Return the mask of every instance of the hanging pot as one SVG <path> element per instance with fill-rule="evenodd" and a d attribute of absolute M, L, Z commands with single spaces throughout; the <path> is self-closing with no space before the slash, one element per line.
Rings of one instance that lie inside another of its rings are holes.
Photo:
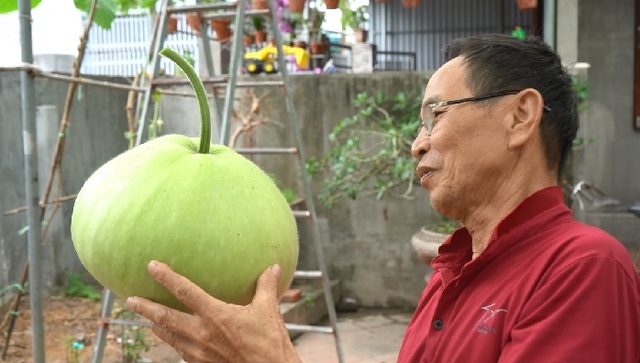
<path fill-rule="evenodd" d="M 339 4 L 339 0 L 324 0 L 325 4 L 327 9 L 337 9 Z"/>
<path fill-rule="evenodd" d="M 420 4 L 420 0 L 402 0 L 403 6 L 406 8 L 415 8 L 419 6 Z"/>
<path fill-rule="evenodd" d="M 257 10 L 264 9 L 268 9 L 268 7 L 267 0 L 253 0 L 252 3 L 252 9 Z"/>
<path fill-rule="evenodd" d="M 167 17 L 167 26 L 166 31 L 167 29 L 167 34 L 172 34 L 176 32 L 178 27 L 178 19 L 176 16 L 172 15 Z M 155 21 L 159 21 L 158 20 L 159 17 L 157 13 L 155 16 Z"/>
<path fill-rule="evenodd" d="M 178 26 L 178 18 L 174 16 L 170 16 L 168 19 L 167 29 L 167 33 L 170 34 L 177 32 Z"/>
<path fill-rule="evenodd" d="M 302 13 L 305 5 L 305 0 L 289 0 L 289 11 L 293 13 Z"/>
<path fill-rule="evenodd" d="M 520 10 L 529 10 L 536 9 L 538 4 L 538 1 L 536 0 L 516 0 L 517 3 Z"/>
<path fill-rule="evenodd" d="M 198 37 L 201 33 L 201 17 L 199 13 L 188 13 L 186 17 L 187 23 L 188 25 Z"/>
<path fill-rule="evenodd" d="M 215 32 L 217 37 L 217 41 L 225 41 L 231 38 L 232 32 L 230 27 L 231 23 L 231 20 L 225 19 L 211 19 L 211 26 Z"/>

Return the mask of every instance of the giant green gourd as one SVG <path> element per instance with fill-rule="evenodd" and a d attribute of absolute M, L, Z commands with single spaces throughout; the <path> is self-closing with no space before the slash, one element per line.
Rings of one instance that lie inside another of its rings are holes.
<path fill-rule="evenodd" d="M 293 278 L 298 256 L 298 238 L 295 220 L 285 198 L 269 176 L 253 163 L 230 148 L 210 143 L 210 117 L 204 87 L 191 66 L 172 50 L 165 49 L 160 53 L 169 58 L 185 71 L 197 95 L 201 114 L 201 134 L 199 139 L 178 135 L 167 135 L 147 142 L 117 156 L 103 165 L 86 180 L 75 201 L 71 223 L 72 240 L 78 256 L 87 270 L 96 280 L 120 297 L 140 296 L 186 311 L 185 306 L 152 279 L 145 268 L 152 258 L 167 263 L 177 272 L 185 276 L 213 296 L 229 303 L 246 304 L 251 302 L 259 275 L 272 264 L 279 263 L 282 269 L 278 293 L 283 294 Z"/>

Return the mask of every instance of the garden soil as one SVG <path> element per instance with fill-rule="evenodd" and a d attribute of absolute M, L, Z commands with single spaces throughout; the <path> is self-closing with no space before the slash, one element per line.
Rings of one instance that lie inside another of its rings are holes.
<path fill-rule="evenodd" d="M 43 302 L 45 326 L 45 354 L 47 363 L 83 363 L 92 361 L 92 355 L 100 319 L 100 301 L 96 301 L 85 298 L 54 296 L 48 296 Z M 180 358 L 174 350 L 155 336 L 147 327 L 133 328 L 122 325 L 112 325 L 109 331 L 102 361 L 104 363 L 126 362 L 123 356 L 122 336 L 131 337 L 138 333 L 138 341 L 149 347 L 148 351 L 144 351 L 139 355 L 143 358 L 139 362 L 168 363 L 180 363 Z M 6 359 L 0 362 L 15 363 L 33 363 L 32 354 L 31 315 L 28 298 L 23 298 L 11 337 Z M 4 347 L 7 335 L 7 325 L 0 332 L 0 347 Z M 123 310 L 123 302 L 116 300 L 114 306 L 113 315 Z M 0 323 L 5 319 L 6 311 L 3 311 Z M 72 349 L 75 341 L 76 349 Z"/>

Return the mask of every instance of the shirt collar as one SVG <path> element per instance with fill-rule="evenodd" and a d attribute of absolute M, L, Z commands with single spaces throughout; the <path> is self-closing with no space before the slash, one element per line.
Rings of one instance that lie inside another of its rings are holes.
<path fill-rule="evenodd" d="M 542 189 L 534 193 L 525 199 L 497 225 L 493 232 L 487 247 L 481 255 L 472 262 L 483 260 L 487 261 L 500 254 L 506 249 L 512 247 L 512 243 L 500 243 L 504 236 L 546 211 L 558 206 L 564 207 L 561 212 L 570 214 L 570 210 L 564 205 L 564 198 L 562 189 L 557 186 Z M 455 231 L 439 248 L 439 255 L 432 261 L 432 267 L 436 270 L 444 269 L 451 270 L 455 273 L 459 273 L 463 266 L 471 261 L 472 254 L 471 243 L 472 239 L 467 229 L 463 227 Z"/>

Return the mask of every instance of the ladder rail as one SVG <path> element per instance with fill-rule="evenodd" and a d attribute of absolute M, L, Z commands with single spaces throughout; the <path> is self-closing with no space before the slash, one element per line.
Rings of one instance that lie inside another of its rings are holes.
<path fill-rule="evenodd" d="M 233 42 L 232 46 L 229 70 L 229 81 L 226 88 L 223 112 L 222 114 L 220 130 L 220 143 L 223 145 L 229 145 L 231 119 L 233 111 L 233 105 L 235 98 L 235 91 L 239 68 L 242 58 L 243 42 L 242 38 L 245 18 L 245 7 L 242 2 L 237 8 L 237 14 L 235 20 L 235 28 L 236 30 L 233 35 Z"/>
<path fill-rule="evenodd" d="M 163 0 L 162 6 L 162 10 L 159 15 L 159 26 L 153 37 L 156 41 L 152 41 L 153 49 L 150 65 L 151 71 L 146 87 L 147 88 L 142 99 L 142 109 L 139 116 L 136 134 L 136 145 L 142 144 L 143 135 L 147 121 L 147 115 L 149 110 L 153 92 L 153 79 L 158 75 L 160 66 L 159 53 L 166 37 L 167 32 L 168 16 L 166 9 L 168 5 L 168 0 Z M 159 33 L 159 40 L 155 35 Z"/>
<path fill-rule="evenodd" d="M 340 363 L 344 362 L 344 357 L 339 330 L 337 326 L 337 315 L 331 289 L 331 283 L 324 254 L 314 201 L 313 193 L 311 189 L 311 182 L 306 169 L 306 159 L 304 148 L 301 146 L 304 144 L 296 111 L 292 98 L 288 95 L 291 90 L 289 76 L 286 66 L 284 55 L 282 51 L 282 36 L 278 30 L 278 26 L 274 16 L 274 21 L 271 20 L 272 32 L 278 48 L 277 56 L 279 67 L 284 82 L 285 100 L 286 106 L 289 113 L 296 145 L 298 148 L 297 158 L 302 180 L 304 198 L 307 205 L 307 210 L 310 214 L 310 223 L 312 223 L 313 242 L 319 267 L 322 273 L 321 279 L 330 322 L 335 343 L 338 359 Z M 273 1 L 267 1 L 272 14 L 275 14 Z"/>

